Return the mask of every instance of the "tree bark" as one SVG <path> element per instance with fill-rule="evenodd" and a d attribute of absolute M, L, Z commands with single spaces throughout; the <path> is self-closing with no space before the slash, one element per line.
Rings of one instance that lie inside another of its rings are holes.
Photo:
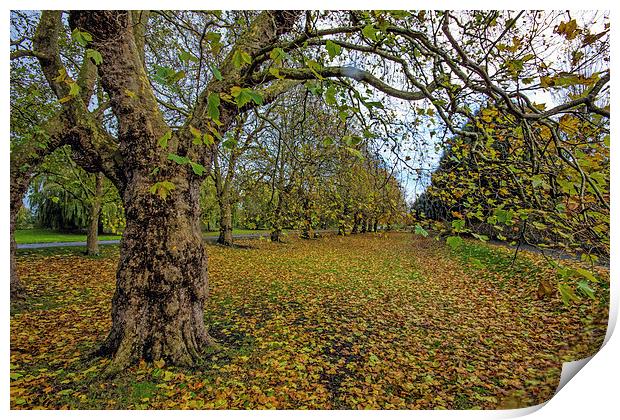
<path fill-rule="evenodd" d="M 312 228 L 312 219 L 310 213 L 310 208 L 309 201 L 306 201 L 304 207 L 304 218 L 302 231 L 301 236 L 302 239 L 311 239 L 315 236 Z"/>
<path fill-rule="evenodd" d="M 18 174 L 18 169 L 12 165 L 11 168 L 10 191 L 10 300 L 24 298 L 25 289 L 17 273 L 16 266 L 16 243 L 14 235 L 17 218 L 18 213 L 22 206 L 22 201 L 29 184 L 31 177 L 31 173 L 29 172 Z"/>
<path fill-rule="evenodd" d="M 11 206 L 10 223 L 10 300 L 18 299 L 22 298 L 25 291 L 23 285 L 20 280 L 16 268 L 16 243 L 14 235 L 17 212 L 13 212 L 13 206 Z"/>
<path fill-rule="evenodd" d="M 355 234 L 359 233 L 359 228 L 361 220 L 361 216 L 359 213 L 355 213 L 354 216 L 354 221 L 352 229 L 351 234 Z"/>
<path fill-rule="evenodd" d="M 150 360 L 163 359 L 174 365 L 192 366 L 202 361 L 201 354 L 210 341 L 204 322 L 204 306 L 207 294 L 207 262 L 200 224 L 200 186 L 202 179 L 186 166 L 171 162 L 157 141 L 170 130 L 162 116 L 144 70 L 132 31 L 131 14 L 125 11 L 72 11 L 70 15 L 71 27 L 89 31 L 93 38 L 92 46 L 104 56 L 98 70 L 102 85 L 108 94 L 113 112 L 118 116 L 120 149 L 123 154 L 123 170 L 125 182 L 118 186 L 125 208 L 126 226 L 121 243 L 116 289 L 112 302 L 112 327 L 99 353 L 113 357 L 107 373 L 114 374 L 141 359 Z M 168 152 L 185 155 L 209 168 L 212 154 L 207 149 L 202 156 L 187 149 L 193 139 L 188 130 L 183 130 L 168 144 Z M 231 121 L 222 117 L 223 131 L 229 127 Z M 155 166 L 161 170 L 153 174 Z"/>
<path fill-rule="evenodd" d="M 149 191 L 151 184 L 146 174 L 136 174 L 123 193 L 123 200 L 126 211 L 126 226 L 121 243 L 120 261 L 117 273 L 117 287 L 113 298 L 112 329 L 101 349 L 102 354 L 114 356 L 113 370 L 121 369 L 142 358 L 146 360 L 164 359 L 175 365 L 191 366 L 201 360 L 201 354 L 210 341 L 204 322 L 204 307 L 207 294 L 207 259 L 200 227 L 199 180 L 187 181 L 183 176 L 175 179 L 175 193 L 167 197 L 166 203 L 160 203 L 158 197 Z"/>
<path fill-rule="evenodd" d="M 103 190 L 103 174 L 99 171 L 95 176 L 95 192 L 91 208 L 89 226 L 87 234 L 87 255 L 99 255 L 98 238 L 99 220 Z"/>
<path fill-rule="evenodd" d="M 230 200 L 228 193 L 219 199 L 220 213 L 220 230 L 219 237 L 217 243 L 227 246 L 233 246 L 232 223 L 232 214 Z"/>
<path fill-rule="evenodd" d="M 271 242 L 282 242 L 281 236 L 282 234 L 282 212 L 283 200 L 282 195 L 283 193 L 282 188 L 280 188 L 276 198 L 276 206 L 273 215 L 272 230 L 270 236 Z"/>

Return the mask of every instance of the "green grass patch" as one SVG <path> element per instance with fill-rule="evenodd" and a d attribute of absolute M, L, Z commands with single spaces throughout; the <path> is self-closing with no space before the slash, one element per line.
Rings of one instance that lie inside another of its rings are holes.
<path fill-rule="evenodd" d="M 532 261 L 517 254 L 516 259 L 513 251 L 492 247 L 481 242 L 465 240 L 460 246 L 452 247 L 452 253 L 460 259 L 463 264 L 468 270 L 472 270 L 489 273 L 497 273 L 507 278 L 516 279 L 534 279 L 539 274 L 540 269 L 534 265 Z"/>
<path fill-rule="evenodd" d="M 15 239 L 18 244 L 33 243 L 71 242 L 81 242 L 86 241 L 86 234 L 61 232 L 47 229 L 24 229 L 15 231 Z M 120 239 L 121 235 L 113 235 L 103 234 L 99 236 L 99 240 L 113 240 Z"/>

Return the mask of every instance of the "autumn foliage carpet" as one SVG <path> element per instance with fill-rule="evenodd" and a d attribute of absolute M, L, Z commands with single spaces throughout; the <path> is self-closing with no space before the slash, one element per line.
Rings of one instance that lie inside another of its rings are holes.
<path fill-rule="evenodd" d="M 550 398 L 558 384 L 562 362 L 590 356 L 599 348 L 605 335 L 608 301 L 608 272 L 600 271 L 603 281 L 596 286 L 596 299 L 585 299 L 567 308 L 557 296 L 540 300 L 535 295 L 540 276 L 553 280 L 554 273 L 539 255 L 522 253 L 512 265 L 512 252 L 470 243 L 458 252 L 440 242 L 407 233 L 331 237 L 307 241 L 292 239 L 286 245 L 252 240 L 248 249 L 208 246 L 211 293 L 204 315 L 212 336 L 220 343 L 207 356 L 203 365 L 193 370 L 169 367 L 162 361 L 143 363 L 110 380 L 101 375 L 109 360 L 90 356 L 110 328 L 110 311 L 118 249 L 109 246 L 101 258 L 89 258 L 71 250 L 21 253 L 17 267 L 30 297 L 25 301 L 13 305 L 11 317 L 11 408 L 117 408 L 307 408 L 330 409 L 346 408 L 471 409 L 513 408 L 538 404 Z"/>

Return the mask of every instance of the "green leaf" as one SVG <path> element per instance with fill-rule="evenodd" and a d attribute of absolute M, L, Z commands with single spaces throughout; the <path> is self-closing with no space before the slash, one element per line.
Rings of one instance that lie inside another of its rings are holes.
<path fill-rule="evenodd" d="M 473 236 L 479 240 L 483 242 L 485 242 L 489 240 L 489 237 L 487 235 L 472 233 L 472 237 Z"/>
<path fill-rule="evenodd" d="M 347 152 L 356 157 L 362 160 L 364 159 L 364 157 L 361 151 L 351 147 L 346 147 Z"/>
<path fill-rule="evenodd" d="M 258 105 L 263 105 L 263 98 L 261 94 L 249 88 L 241 88 L 235 85 L 231 90 L 231 94 L 235 99 L 236 104 L 240 108 L 252 101 Z"/>
<path fill-rule="evenodd" d="M 543 184 L 544 180 L 542 175 L 536 175 L 532 177 L 532 185 L 533 187 L 537 187 Z"/>
<path fill-rule="evenodd" d="M 331 60 L 332 59 L 341 54 L 343 48 L 339 45 L 330 40 L 327 40 L 326 44 L 326 48 Z"/>
<path fill-rule="evenodd" d="M 377 29 L 371 24 L 367 24 L 362 30 L 362 34 L 366 37 L 374 41 L 378 41 L 377 33 Z"/>
<path fill-rule="evenodd" d="M 188 51 L 182 50 L 182 51 L 178 56 L 181 61 L 187 63 L 191 61 L 194 62 L 199 62 L 199 59 Z"/>
<path fill-rule="evenodd" d="M 261 94 L 254 90 L 252 90 L 250 89 L 248 93 L 251 97 L 254 102 L 258 105 L 262 105 L 263 103 L 263 98 Z"/>
<path fill-rule="evenodd" d="M 100 65 L 103 61 L 102 56 L 97 50 L 91 49 L 87 49 L 86 52 L 86 57 L 92 59 L 93 61 L 96 65 Z"/>
<path fill-rule="evenodd" d="M 169 153 L 167 157 L 168 159 L 173 161 L 178 164 L 186 164 L 190 162 L 189 158 L 176 155 L 177 154 Z"/>
<path fill-rule="evenodd" d="M 209 93 L 208 98 L 208 115 L 211 119 L 217 123 L 219 123 L 220 113 L 219 107 L 220 105 L 220 98 L 219 94 L 215 93 Z"/>
<path fill-rule="evenodd" d="M 79 95 L 81 89 L 77 83 L 71 83 L 70 86 L 69 96 L 75 97 Z"/>
<path fill-rule="evenodd" d="M 363 105 L 370 110 L 373 108 L 385 109 L 384 105 L 380 102 L 376 101 L 362 101 Z"/>
<path fill-rule="evenodd" d="M 195 138 L 201 138 L 202 136 L 202 132 L 198 129 L 191 125 L 189 127 L 190 132 L 194 137 Z"/>
<path fill-rule="evenodd" d="M 214 66 L 210 66 L 210 68 L 214 76 L 218 81 L 222 81 L 223 79 L 223 77 L 221 73 L 218 68 Z"/>
<path fill-rule="evenodd" d="M 84 31 L 80 31 L 80 30 L 76 28 L 72 32 L 71 36 L 73 40 L 79 44 L 80 46 L 85 47 L 90 42 L 92 42 L 92 35 L 89 33 Z"/>
<path fill-rule="evenodd" d="M 325 99 L 327 104 L 331 106 L 331 105 L 335 105 L 337 103 L 335 95 L 336 95 L 336 88 L 332 85 L 330 85 L 327 89 L 325 93 Z"/>
<path fill-rule="evenodd" d="M 273 75 L 275 77 L 279 79 L 284 79 L 284 76 L 280 75 L 280 69 L 271 67 L 273 68 L 271 68 L 269 69 L 269 73 Z"/>
<path fill-rule="evenodd" d="M 590 286 L 587 281 L 583 280 L 578 282 L 577 286 L 577 290 L 583 294 L 591 299 L 594 299 L 595 297 L 594 291 Z"/>
<path fill-rule="evenodd" d="M 581 300 L 580 299 L 575 293 L 571 287 L 563 283 L 559 283 L 558 285 L 558 289 L 560 293 L 563 302 L 566 306 L 570 306 L 571 301 L 577 302 Z"/>
<path fill-rule="evenodd" d="M 598 280 L 590 271 L 580 268 L 576 268 L 575 267 L 574 272 L 583 278 L 592 282 L 598 282 Z"/>
<path fill-rule="evenodd" d="M 280 63 L 286 56 L 286 54 L 282 48 L 274 48 L 269 54 L 271 59 L 276 63 Z"/>
<path fill-rule="evenodd" d="M 234 149 L 232 148 L 236 147 L 237 143 L 235 139 L 229 138 L 231 139 L 228 139 L 223 142 L 222 141 L 222 146 L 227 149 Z"/>
<path fill-rule="evenodd" d="M 462 238 L 458 236 L 450 236 L 446 238 L 446 242 L 454 251 L 462 246 L 464 242 Z"/>
<path fill-rule="evenodd" d="M 453 229 L 457 232 L 461 232 L 464 229 L 465 225 L 465 220 L 460 219 L 456 219 L 452 221 L 451 225 Z"/>
<path fill-rule="evenodd" d="M 244 64 L 244 63 L 248 64 L 252 64 L 252 59 L 250 55 L 246 51 L 236 50 L 233 54 L 232 60 L 235 67 L 236 68 L 241 68 Z"/>
<path fill-rule="evenodd" d="M 201 176 L 206 172 L 206 168 L 202 165 L 194 162 L 190 162 L 190 163 L 192 170 L 196 175 Z"/>
<path fill-rule="evenodd" d="M 210 134 L 209 133 L 205 133 L 203 136 L 203 143 L 208 146 L 213 145 L 215 141 L 214 137 Z"/>
<path fill-rule="evenodd" d="M 242 61 L 248 64 L 250 64 L 252 63 L 252 59 L 250 55 L 246 52 L 242 51 L 240 52 Z"/>
<path fill-rule="evenodd" d="M 306 65 L 310 70 L 316 77 L 319 80 L 324 80 L 323 76 L 319 73 L 323 68 L 323 66 L 315 60 L 309 59 L 307 60 L 306 61 Z"/>
<path fill-rule="evenodd" d="M 424 237 L 428 237 L 429 233 L 423 228 L 419 225 L 416 225 L 415 228 L 415 234 L 420 235 Z"/>
<path fill-rule="evenodd" d="M 158 142 L 159 147 L 164 148 L 164 149 L 168 147 L 168 141 L 171 139 L 172 135 L 172 131 L 167 131 L 163 136 L 158 139 L 157 144 Z"/>
<path fill-rule="evenodd" d="M 162 181 L 156 183 L 149 189 L 150 193 L 158 195 L 161 199 L 165 200 L 171 191 L 175 189 L 175 185 L 169 181 Z"/>

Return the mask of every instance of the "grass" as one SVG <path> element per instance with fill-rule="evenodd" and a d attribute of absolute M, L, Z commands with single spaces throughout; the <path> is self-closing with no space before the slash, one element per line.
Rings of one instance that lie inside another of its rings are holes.
<path fill-rule="evenodd" d="M 21 229 L 15 231 L 15 239 L 18 244 L 39 243 L 66 242 L 82 242 L 86 241 L 86 234 L 61 232 L 47 229 L 42 229 L 34 228 L 32 229 Z M 268 230 L 233 229 L 233 235 L 250 234 L 265 234 L 271 232 Z M 99 236 L 99 240 L 117 240 L 121 238 L 121 235 L 103 234 Z M 219 231 L 204 232 L 204 237 L 213 237 L 219 235 Z"/>
<path fill-rule="evenodd" d="M 18 244 L 33 243 L 71 242 L 82 242 L 86 241 L 86 234 L 61 232 L 47 229 L 41 229 L 35 228 L 33 229 L 24 229 L 15 231 L 15 239 Z M 120 239 L 120 235 L 101 234 L 103 235 L 99 235 L 99 240 L 111 240 Z"/>
<path fill-rule="evenodd" d="M 426 409 L 513 408 L 538 404 L 554 395 L 563 361 L 587 357 L 596 351 L 604 338 L 607 321 L 606 288 L 596 289 L 597 297 L 566 308 L 559 298 L 536 299 L 537 276 L 550 276 L 539 255 L 523 253 L 522 267 L 512 270 L 510 252 L 473 244 L 455 252 L 441 242 L 402 233 L 325 237 L 311 242 L 293 238 L 285 245 L 262 241 L 239 241 L 252 246 L 232 249 L 209 244 L 209 296 L 204 313 L 210 334 L 220 345 L 206 351 L 204 362 L 193 369 L 170 367 L 164 361 L 142 362 L 110 380 L 101 375 L 110 360 L 91 356 L 110 329 L 111 299 L 114 293 L 118 246 L 106 246 L 104 255 L 91 259 L 70 248 L 18 252 L 18 272 L 27 290 L 27 299 L 11 309 L 11 408 L 82 409 L 286 408 L 347 409 L 371 408 Z"/>

